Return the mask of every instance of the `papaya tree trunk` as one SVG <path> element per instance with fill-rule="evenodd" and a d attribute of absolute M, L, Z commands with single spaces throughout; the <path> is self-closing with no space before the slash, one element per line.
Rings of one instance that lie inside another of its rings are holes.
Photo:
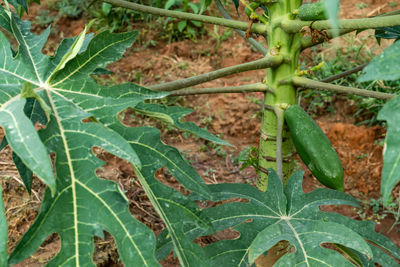
<path fill-rule="evenodd" d="M 291 140 L 290 135 L 285 126 L 282 128 L 282 147 L 277 149 L 277 137 L 279 137 L 277 116 L 274 108 L 282 106 L 282 107 L 296 103 L 297 98 L 295 89 L 292 84 L 282 82 L 294 75 L 298 67 L 298 61 L 301 50 L 301 34 L 286 33 L 280 26 L 282 20 L 291 14 L 292 10 L 298 9 L 301 4 L 301 0 L 280 0 L 277 2 L 268 4 L 269 16 L 269 21 L 268 30 L 266 37 L 268 44 L 268 55 L 280 55 L 284 58 L 282 64 L 275 68 L 269 68 L 266 73 L 265 80 L 266 85 L 273 89 L 274 93 L 266 93 L 264 97 L 264 105 L 259 148 L 258 177 L 257 186 L 260 190 L 265 191 L 268 184 L 268 169 L 272 168 L 279 171 L 281 168 L 281 179 L 285 182 L 293 171 L 294 167 L 293 159 L 294 151 L 294 147 Z M 281 163 L 277 162 L 276 158 L 281 159 Z M 280 155 L 277 156 L 277 150 Z"/>

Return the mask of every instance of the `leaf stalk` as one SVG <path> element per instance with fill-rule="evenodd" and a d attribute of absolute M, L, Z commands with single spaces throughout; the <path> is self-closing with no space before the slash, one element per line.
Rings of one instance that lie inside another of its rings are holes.
<path fill-rule="evenodd" d="M 338 21 L 338 29 L 349 30 L 360 30 L 369 28 L 370 29 L 374 29 L 384 27 L 390 27 L 399 25 L 400 15 L 394 15 L 390 16 L 383 16 L 370 18 L 354 19 L 344 19 Z M 291 20 L 286 18 L 281 22 L 281 26 L 287 33 L 295 33 L 300 32 L 303 27 L 308 27 L 312 26 L 313 29 L 323 31 L 321 30 L 335 29 L 330 20 L 311 21 Z"/>
<path fill-rule="evenodd" d="M 105 0 L 103 1 L 113 5 L 151 14 L 170 17 L 187 20 L 193 20 L 201 22 L 206 23 L 223 26 L 235 29 L 243 30 L 247 30 L 248 26 L 248 23 L 234 20 L 232 20 L 210 16 L 196 14 L 184 12 L 170 10 L 159 8 L 152 7 L 144 5 L 134 3 L 122 0 Z M 254 23 L 251 28 L 251 32 L 261 34 L 265 34 L 267 29 L 266 25 L 259 23 Z"/>
<path fill-rule="evenodd" d="M 279 66 L 283 60 L 282 56 L 267 56 L 264 58 L 250 62 L 229 67 L 221 69 L 207 73 L 180 80 L 150 86 L 146 87 L 154 91 L 173 91 L 193 86 L 210 81 L 227 76 L 247 71 L 260 69 L 267 68 L 273 68 Z"/>
<path fill-rule="evenodd" d="M 384 99 L 389 100 L 395 97 L 397 95 L 387 93 L 372 91 L 356 88 L 343 86 L 332 84 L 324 83 L 326 82 L 315 81 L 307 78 L 295 76 L 291 79 L 292 84 L 298 87 L 313 89 L 330 91 L 338 93 L 351 94 L 380 99 Z"/>
<path fill-rule="evenodd" d="M 205 94 L 228 93 L 236 93 L 259 92 L 265 92 L 274 93 L 274 92 L 271 88 L 266 85 L 262 83 L 257 83 L 253 84 L 228 87 L 206 88 L 191 88 L 179 90 L 177 90 L 171 93 L 170 96 L 176 96 L 193 95 Z"/>

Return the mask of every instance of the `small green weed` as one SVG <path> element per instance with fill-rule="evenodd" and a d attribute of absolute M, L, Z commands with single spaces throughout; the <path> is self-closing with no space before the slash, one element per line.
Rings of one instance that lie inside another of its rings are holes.
<path fill-rule="evenodd" d="M 369 7 L 369 5 L 365 3 L 357 3 L 356 5 L 357 9 L 364 9 Z"/>
<path fill-rule="evenodd" d="M 217 52 L 220 47 L 222 42 L 228 39 L 233 36 L 233 31 L 230 29 L 223 29 L 222 34 L 220 32 L 220 26 L 219 28 L 216 24 L 215 26 L 214 24 L 213 31 L 209 31 L 208 34 L 215 39 L 217 43 L 215 46 L 215 51 Z"/>
<path fill-rule="evenodd" d="M 59 0 L 58 2 L 57 0 L 54 7 L 58 10 L 60 15 L 64 15 L 70 18 L 74 19 L 78 18 L 82 15 L 84 11 L 86 11 L 89 5 L 89 1 L 87 0 L 82 1 L 80 0 Z"/>
<path fill-rule="evenodd" d="M 394 202 L 392 198 L 389 201 L 389 203 L 385 208 L 382 204 L 382 199 L 380 198 L 376 199 L 372 198 L 368 202 L 368 200 L 361 201 L 362 207 L 356 212 L 362 220 L 373 220 L 379 223 L 379 221 L 384 219 L 390 214 L 394 217 L 394 221 L 391 227 L 388 231 L 389 233 L 395 226 L 400 225 L 400 200 L 398 197 Z M 369 208 L 372 210 L 372 214 L 369 216 L 367 216 Z"/>
<path fill-rule="evenodd" d="M 237 166 L 241 165 L 240 170 L 242 170 L 250 166 L 251 166 L 257 170 L 258 168 L 258 148 L 254 147 L 250 147 L 248 146 L 243 150 L 241 151 L 237 157 L 233 159 L 233 163 Z"/>
<path fill-rule="evenodd" d="M 205 28 L 204 30 L 203 24 L 197 21 L 185 20 L 180 20 L 173 18 L 167 17 L 169 18 L 161 18 L 159 19 L 163 26 L 163 32 L 161 37 L 164 39 L 168 39 L 169 42 L 176 41 L 184 39 L 189 39 L 193 41 L 197 41 L 197 36 L 205 33 Z M 188 0 L 169 0 L 165 3 L 164 8 L 178 11 L 187 12 L 198 13 L 200 12 L 201 4 L 199 3 L 192 3 Z"/>

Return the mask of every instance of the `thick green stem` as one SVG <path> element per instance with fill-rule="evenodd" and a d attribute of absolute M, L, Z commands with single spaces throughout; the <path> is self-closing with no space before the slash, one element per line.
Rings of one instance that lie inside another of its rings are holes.
<path fill-rule="evenodd" d="M 267 85 L 274 90 L 275 94 L 266 94 L 264 100 L 265 107 L 261 127 L 261 135 L 259 149 L 258 175 L 257 186 L 260 190 L 265 191 L 267 187 L 268 179 L 268 174 L 267 170 L 270 168 L 277 170 L 277 151 L 281 156 L 282 167 L 281 174 L 285 183 L 293 171 L 294 163 L 290 159 L 294 152 L 294 147 L 291 141 L 290 136 L 285 127 L 282 127 L 282 143 L 278 142 L 278 120 L 273 108 L 296 103 L 296 92 L 295 88 L 291 83 L 284 84 L 280 82 L 293 76 L 297 69 L 302 37 L 300 33 L 295 34 L 285 32 L 280 26 L 281 18 L 289 14 L 300 6 L 301 0 L 286 0 L 271 4 L 268 6 L 271 22 L 268 26 L 267 37 L 269 54 L 278 54 L 284 57 L 284 61 L 279 67 L 268 69 L 266 75 Z"/>
<path fill-rule="evenodd" d="M 203 15 L 189 13 L 169 10 L 142 5 L 122 0 L 102 0 L 105 2 L 109 3 L 113 5 L 122 7 L 146 13 L 157 15 L 170 17 L 182 19 L 187 20 L 193 20 L 211 24 L 225 26 L 231 28 L 242 30 L 248 30 L 248 23 L 244 22 L 215 17 Z M 252 24 L 251 32 L 262 34 L 266 33 L 266 25 L 258 23 Z"/>
<path fill-rule="evenodd" d="M 400 15 L 394 15 L 392 16 L 385 16 L 369 18 L 357 19 L 346 19 L 338 21 L 338 29 L 356 30 L 367 29 L 374 29 L 384 27 L 389 27 L 396 26 L 400 24 Z M 312 23 L 312 28 L 318 30 L 323 30 L 334 29 L 331 22 L 328 20 L 314 21 L 316 22 L 311 21 L 291 20 L 287 18 L 282 21 L 282 27 L 286 32 L 291 33 L 296 33 L 300 31 L 303 27 L 307 26 L 309 27 Z"/>
<path fill-rule="evenodd" d="M 291 80 L 293 84 L 298 87 L 331 91 L 339 93 L 359 95 L 362 96 L 389 100 L 395 97 L 397 95 L 386 93 L 373 91 L 362 89 L 355 88 L 326 83 L 324 82 L 316 81 L 309 79 L 295 76 Z"/>
<path fill-rule="evenodd" d="M 149 89 L 156 91 L 172 91 L 193 86 L 210 81 L 227 76 L 247 71 L 261 69 L 266 68 L 275 67 L 281 64 L 284 59 L 280 56 L 267 56 L 267 57 L 251 62 L 246 63 L 221 69 L 207 73 L 192 77 L 184 79 L 166 83 L 148 86 Z"/>
<path fill-rule="evenodd" d="M 310 37 L 304 37 L 304 38 L 302 42 L 303 49 L 305 49 L 324 42 L 325 41 L 324 38 L 322 38 L 318 40 L 311 40 L 314 38 Z M 354 29 L 342 29 L 339 31 L 339 35 L 337 35 L 337 31 L 335 30 L 327 30 L 327 37 L 330 39 L 343 35 L 350 32 L 354 31 Z M 396 11 L 389 12 L 375 16 L 372 17 L 374 18 L 381 17 L 385 17 L 389 16 L 398 15 L 400 14 L 400 10 L 394 10 Z M 398 26 L 400 23 L 400 22 L 397 24 Z"/>
<path fill-rule="evenodd" d="M 245 85 L 229 87 L 209 88 L 192 88 L 173 91 L 170 95 L 171 96 L 195 95 L 202 94 L 206 94 L 227 93 L 235 93 L 256 92 L 268 92 L 273 93 L 273 90 L 266 85 L 262 83 L 257 83 L 253 84 Z"/>
<path fill-rule="evenodd" d="M 284 110 L 281 108 L 275 105 L 274 110 L 275 114 L 277 118 L 277 128 L 276 149 L 276 155 L 277 173 L 283 183 L 283 161 L 282 150 L 283 138 L 282 133 L 283 135 L 284 117 Z"/>

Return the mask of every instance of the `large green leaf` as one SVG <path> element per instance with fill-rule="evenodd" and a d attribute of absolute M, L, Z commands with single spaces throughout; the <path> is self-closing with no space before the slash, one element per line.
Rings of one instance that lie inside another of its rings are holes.
<path fill-rule="evenodd" d="M 375 223 L 363 221 L 356 221 L 342 215 L 319 210 L 320 205 L 336 205 L 341 204 L 357 206 L 357 202 L 349 196 L 341 192 L 328 189 L 317 189 L 310 193 L 306 194 L 302 191 L 302 173 L 297 173 L 292 176 L 284 190 L 278 176 L 271 170 L 267 192 L 262 192 L 248 185 L 242 184 L 228 184 L 210 185 L 210 189 L 213 193 L 214 200 L 225 200 L 233 198 L 247 200 L 247 202 L 233 202 L 204 210 L 205 215 L 211 219 L 216 231 L 230 228 L 240 233 L 240 237 L 233 240 L 225 240 L 214 243 L 205 248 L 213 266 L 248 266 L 257 256 L 266 251 L 281 240 L 287 240 L 294 247 L 295 252 L 284 255 L 275 266 L 293 266 L 297 265 L 312 266 L 353 266 L 347 259 L 335 251 L 320 247 L 321 243 L 336 243 L 351 249 L 359 254 L 361 259 L 369 264 L 390 262 L 391 256 L 400 259 L 400 252 L 394 243 L 384 236 L 374 232 Z M 196 227 L 186 227 L 185 234 L 193 238 L 207 233 Z M 165 235 L 164 247 L 171 246 Z M 392 259 L 391 263 L 396 262 Z"/>
<path fill-rule="evenodd" d="M 36 35 L 30 32 L 31 24 L 29 21 L 24 21 L 19 19 L 16 15 L 12 14 L 11 21 L 11 28 L 13 32 L 15 38 L 18 42 L 20 44 L 18 52 L 18 56 L 19 58 L 18 63 L 22 62 L 25 64 L 18 68 L 26 71 L 30 71 L 30 76 L 23 75 L 24 79 L 26 77 L 27 79 L 26 81 L 41 86 L 45 86 L 45 76 L 49 65 L 50 58 L 46 55 L 42 54 L 41 50 L 43 47 L 50 33 L 50 28 L 48 28 L 39 36 Z M 31 77 L 31 81 L 28 80 Z M 19 77 L 20 79 L 23 77 Z"/>
<path fill-rule="evenodd" d="M 21 48 L 15 58 L 14 57 L 9 44 L 3 34 L 0 34 L 0 55 L 2 62 L 0 69 L 0 114 L 0 124 L 5 130 L 6 139 L 15 153 L 21 158 L 21 161 L 49 186 L 54 193 L 55 189 L 55 182 L 52 167 L 46 149 L 40 140 L 32 124 L 26 116 L 23 111 L 25 103 L 25 99 L 20 98 L 22 87 L 25 82 L 39 82 L 35 73 L 31 58 L 27 54 L 31 53 L 36 54 L 41 52 L 43 42 L 39 40 L 40 38 L 32 38 L 36 44 L 34 49 Z M 12 19 L 0 9 L 10 24 L 9 29 L 15 29 L 17 38 L 22 43 L 24 38 L 31 35 L 29 31 L 22 34 L 18 26 L 23 24 L 14 15 Z M 27 30 L 27 24 L 24 24 L 24 30 Z"/>
<path fill-rule="evenodd" d="M 165 166 L 178 181 L 188 189 L 201 195 L 208 200 L 211 197 L 208 189 L 199 175 L 182 157 L 177 149 L 162 144 L 158 130 L 146 127 L 142 128 L 122 128 L 115 125 L 113 129 L 118 129 L 122 136 L 129 140 L 129 142 L 138 153 L 143 166 L 141 170 L 135 170 L 143 187 L 156 210 L 165 223 L 168 233 L 172 240 L 174 247 L 175 254 L 179 259 L 182 266 L 210 266 L 204 251 L 188 237 L 184 234 L 184 228 L 186 224 L 196 225 L 205 232 L 212 232 L 212 227 L 201 212 L 196 203 L 177 191 L 159 182 L 155 177 L 155 172 L 162 167 Z"/>
<path fill-rule="evenodd" d="M 4 95 L 0 95 L 0 100 L 3 104 L 0 108 L 0 124 L 3 128 L 9 145 L 12 149 L 19 157 L 23 163 L 27 166 L 41 179 L 50 187 L 53 193 L 55 192 L 55 180 L 51 163 L 45 147 L 42 143 L 31 121 L 26 116 L 23 110 L 26 100 L 22 98 L 18 98 L 18 95 L 10 98 L 4 97 L 5 93 L 3 90 Z M 15 93 L 19 90 L 9 90 L 10 93 Z"/>
<path fill-rule="evenodd" d="M 3 201 L 3 197 L 1 183 L 0 186 L 0 267 L 4 267 L 8 266 L 7 263 L 7 256 L 8 258 L 7 249 L 7 242 L 8 236 L 7 232 L 8 228 L 6 220 L 5 211 Z"/>
<path fill-rule="evenodd" d="M 10 24 L 10 17 L 3 8 L 0 8 L 0 27 L 8 31 L 8 32 L 12 32 L 12 30 Z"/>
<path fill-rule="evenodd" d="M 93 241 L 93 234 L 102 237 L 103 229 L 109 232 L 114 236 L 122 260 L 134 266 L 152 266 L 157 265 L 153 253 L 155 239 L 150 230 L 142 224 L 133 219 L 129 211 L 126 200 L 115 183 L 96 178 L 95 170 L 103 164 L 92 152 L 92 146 L 98 146 L 118 156 L 131 162 L 137 162 L 136 155 L 124 139 L 114 132 L 95 122 L 87 123 L 79 122 L 89 115 L 76 109 L 73 104 L 63 101 L 63 97 L 49 93 L 49 97 L 54 101 L 54 113 L 46 129 L 40 133 L 45 143 L 56 155 L 56 171 L 59 177 L 57 181 L 57 195 L 53 198 L 46 192 L 40 212 L 35 222 L 25 235 L 10 257 L 9 264 L 18 262 L 31 254 L 43 241 L 47 236 L 54 232 L 59 232 L 62 242 L 62 247 L 58 255 L 50 262 L 50 266 L 73 265 L 92 265 Z"/>
<path fill-rule="evenodd" d="M 400 117 L 394 115 L 399 113 L 400 109 L 400 97 L 396 97 L 387 103 L 378 114 L 378 120 L 386 120 L 388 124 L 388 129 L 385 140 L 385 145 L 383 154 L 384 162 L 382 172 L 381 191 L 384 204 L 387 205 L 391 196 L 391 192 L 394 187 L 400 180 L 400 155 L 399 151 L 400 147 Z"/>
<path fill-rule="evenodd" d="M 28 168 L 32 170 L 53 188 L 54 196 L 47 189 L 38 217 L 9 257 L 9 264 L 17 263 L 30 256 L 48 236 L 55 232 L 59 233 L 62 241 L 62 247 L 59 253 L 48 265 L 53 266 L 76 266 L 85 265 L 92 266 L 93 235 L 102 236 L 104 230 L 110 232 L 115 238 L 121 259 L 129 266 L 154 266 L 159 265 L 154 257 L 155 243 L 154 234 L 145 226 L 134 219 L 129 211 L 127 201 L 115 183 L 97 178 L 95 170 L 104 164 L 91 151 L 94 146 L 100 147 L 130 162 L 139 168 L 141 164 L 138 156 L 126 140 L 93 117 L 109 111 L 104 117 L 116 116 L 125 108 L 151 96 L 158 97 L 165 94 L 154 93 L 142 94 L 140 88 L 133 93 L 131 85 L 109 88 L 97 85 L 89 75 L 96 69 L 104 67 L 107 63 L 119 59 L 125 50 L 135 40 L 137 32 L 116 35 L 105 32 L 92 39 L 86 50 L 82 42 L 80 52 L 76 53 L 76 46 L 69 49 L 67 45 L 70 41 L 64 41 L 53 58 L 42 54 L 41 49 L 48 36 L 48 30 L 39 37 L 30 32 L 30 24 L 13 16 L 10 23 L 14 35 L 20 45 L 16 57 L 13 57 L 9 42 L 0 34 L 1 57 L 0 72 L 1 125 L 5 129 L 7 141 L 13 150 Z M 41 113 L 41 120 L 48 116 L 46 128 L 40 131 L 40 139 L 32 123 L 35 119 L 24 113 L 25 99 L 28 95 L 40 103 L 43 110 L 50 109 L 47 114 Z M 50 161 L 47 150 L 55 155 L 56 186 Z M 50 172 L 52 180 L 46 178 L 46 172 Z M 22 88 L 32 88 L 27 91 L 22 92 Z M 95 112 L 90 114 L 90 105 Z M 31 86 L 24 87 L 27 81 Z M 64 67 L 57 68 L 61 62 Z"/>
<path fill-rule="evenodd" d="M 177 149 L 167 146 L 161 142 L 159 131 L 153 128 L 146 127 L 140 128 L 127 128 L 119 123 L 115 115 L 109 115 L 118 113 L 120 110 L 117 105 L 109 105 L 103 104 L 96 107 L 81 105 L 82 108 L 88 110 L 105 125 L 109 125 L 112 129 L 128 140 L 133 149 L 138 153 L 142 166 L 142 170 L 136 170 L 139 180 L 147 194 L 150 200 L 163 220 L 170 235 L 173 239 L 176 254 L 180 260 L 182 266 L 208 266 L 208 262 L 203 250 L 197 245 L 192 242 L 190 238 L 186 237 L 183 231 L 183 227 L 189 223 L 194 223 L 202 229 L 207 229 L 208 232 L 212 232 L 211 227 L 208 223 L 207 219 L 201 214 L 197 204 L 177 191 L 169 187 L 164 185 L 154 177 L 156 171 L 162 167 L 165 166 L 178 181 L 188 189 L 206 198 L 210 198 L 210 192 L 199 175 L 182 157 Z M 133 85 L 121 85 L 110 88 L 123 100 L 127 95 L 120 91 L 125 87 L 130 87 L 130 95 L 136 94 L 136 99 L 128 98 L 128 106 L 136 106 L 137 99 L 141 100 L 152 97 L 153 98 L 166 95 L 165 93 L 155 93 Z"/>
<path fill-rule="evenodd" d="M 198 126 L 191 122 L 181 122 L 181 119 L 193 111 L 190 109 L 184 108 L 177 106 L 165 106 L 145 103 L 141 103 L 135 106 L 135 110 L 146 115 L 151 117 L 156 118 L 164 122 L 168 123 L 177 128 L 191 133 L 205 139 L 221 145 L 230 145 L 229 143 L 211 134 L 206 130 L 198 127 Z"/>
<path fill-rule="evenodd" d="M 358 79 L 359 82 L 362 82 L 374 80 L 395 80 L 400 79 L 400 72 L 398 71 L 400 68 L 400 62 L 398 59 L 400 56 L 400 41 L 397 41 L 391 45 L 380 54 L 371 61 L 364 69 L 364 73 Z"/>
<path fill-rule="evenodd" d="M 212 232 L 212 226 L 193 200 L 158 181 L 154 175 L 159 168 L 165 166 L 184 187 L 205 198 L 211 198 L 210 191 L 196 171 L 182 158 L 177 149 L 164 145 L 157 130 L 150 128 L 128 128 L 119 123 L 119 113 L 129 107 L 134 108 L 145 100 L 165 97 L 168 93 L 151 91 L 133 84 L 123 84 L 109 87 L 98 85 L 90 75 L 121 57 L 126 48 L 136 39 L 137 32 L 118 34 L 103 32 L 94 37 L 90 34 L 62 41 L 52 58 L 40 53 L 47 38 L 48 30 L 39 37 L 30 32 L 30 24 L 14 16 L 8 22 L 20 46 L 14 58 L 7 39 L 0 33 L 0 45 L 4 48 L 0 52 L 0 99 L 4 98 L 4 110 L 15 105 L 19 108 L 17 123 L 24 123 L 19 128 L 37 137 L 37 147 L 44 148 L 48 160 L 47 151 L 53 154 L 56 179 L 56 190 L 53 197 L 47 189 L 37 218 L 9 257 L 9 264 L 17 263 L 30 256 L 50 234 L 57 232 L 61 238 L 61 251 L 50 261 L 49 266 L 92 266 L 93 240 L 94 235 L 102 237 L 104 229 L 112 234 L 116 242 L 120 257 L 126 266 L 158 266 L 155 256 L 155 237 L 151 231 L 132 217 L 129 211 L 126 199 L 116 183 L 100 179 L 96 175 L 96 169 L 105 164 L 93 154 L 92 147 L 100 147 L 132 164 L 143 187 L 162 218 L 174 241 L 175 251 L 184 266 L 210 266 L 203 250 L 184 234 L 185 225 L 194 225 L 203 231 Z M 172 118 L 173 122 L 183 128 L 194 129 L 193 125 L 177 121 L 188 112 L 182 109 L 158 109 L 156 113 Z M 18 156 L 14 161 L 22 160 L 21 169 L 27 175 L 31 169 L 38 174 L 34 167 L 26 163 L 27 156 L 16 149 Z M 38 134 L 33 127 L 34 122 L 39 122 L 45 126 Z M 6 139 L 12 147 L 15 137 L 10 138 L 5 126 Z M 219 140 L 202 129 L 201 134 Z M 2 115 L 1 119 L 9 123 L 10 119 Z M 44 155 L 38 155 L 38 159 L 43 159 Z M 11 125 L 10 130 L 19 126 Z"/>
<path fill-rule="evenodd" d="M 24 112 L 27 117 L 34 123 L 38 122 L 43 125 L 46 125 L 47 121 L 46 115 L 40 106 L 39 102 L 33 98 L 28 98 L 24 107 Z M 15 165 L 29 193 L 31 193 L 32 177 L 33 173 L 23 162 L 19 156 L 14 152 L 12 152 L 12 158 Z M 0 149 L 4 148 L 8 144 L 6 136 L 4 137 L 1 144 Z"/>

